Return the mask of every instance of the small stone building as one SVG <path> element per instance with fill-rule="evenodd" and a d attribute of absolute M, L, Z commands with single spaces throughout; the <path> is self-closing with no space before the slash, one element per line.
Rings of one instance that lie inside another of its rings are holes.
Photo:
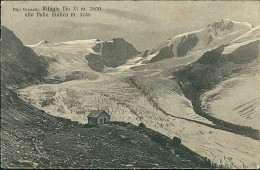
<path fill-rule="evenodd" d="M 104 124 L 110 122 L 110 116 L 106 111 L 102 110 L 93 110 L 88 116 L 88 124 L 93 125 Z"/>

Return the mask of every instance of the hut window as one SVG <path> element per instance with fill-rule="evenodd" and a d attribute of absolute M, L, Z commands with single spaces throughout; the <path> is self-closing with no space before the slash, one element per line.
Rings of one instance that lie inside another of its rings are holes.
<path fill-rule="evenodd" d="M 98 120 L 101 122 L 99 123 L 102 123 L 102 119 Z"/>

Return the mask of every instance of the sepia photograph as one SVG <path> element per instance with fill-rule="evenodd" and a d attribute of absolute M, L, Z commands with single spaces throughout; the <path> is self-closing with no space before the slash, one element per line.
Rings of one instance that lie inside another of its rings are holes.
<path fill-rule="evenodd" d="M 1 1 L 1 158 L 1 168 L 6 169 L 172 169 L 259 169 L 260 159 L 260 1 L 77 1 Z"/>

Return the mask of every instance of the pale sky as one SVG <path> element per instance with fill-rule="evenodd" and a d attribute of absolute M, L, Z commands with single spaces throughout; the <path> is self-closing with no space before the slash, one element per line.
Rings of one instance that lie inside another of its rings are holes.
<path fill-rule="evenodd" d="M 170 1 L 122 1 L 118 2 L 114 1 L 79 1 L 75 2 L 71 1 L 22 1 L 18 2 L 10 1 L 2 3 L 1 16 L 2 24 L 14 32 L 21 40 L 25 45 L 34 44 L 42 40 L 46 40 L 50 42 L 57 42 L 84 39 L 92 39 L 97 38 L 101 40 L 107 40 L 120 37 L 133 44 L 140 51 L 153 48 L 159 45 L 162 41 L 179 34 L 200 29 L 215 21 L 222 19 L 229 19 L 242 22 L 247 22 L 255 26 L 260 24 L 260 3 L 256 1 L 243 1 L 238 2 L 234 1 Z M 25 12 L 14 12 L 12 8 L 24 8 L 22 7 L 32 8 L 36 7 L 42 9 L 43 6 L 53 6 L 63 7 L 65 5 L 72 8 L 73 6 L 84 7 L 97 6 L 103 9 L 98 12 L 91 12 L 92 16 L 88 18 L 43 18 L 27 18 L 24 16 Z"/>

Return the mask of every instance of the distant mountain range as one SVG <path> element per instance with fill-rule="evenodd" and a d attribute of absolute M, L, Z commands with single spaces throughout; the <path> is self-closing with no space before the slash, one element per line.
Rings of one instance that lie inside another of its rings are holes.
<path fill-rule="evenodd" d="M 142 57 L 139 61 L 140 64 L 147 64 L 147 62 L 151 63 L 165 59 L 176 57 L 174 58 L 184 57 L 194 51 L 201 50 L 209 50 L 217 47 L 221 45 L 225 45 L 249 32 L 247 36 L 255 35 L 254 30 L 257 31 L 257 27 L 253 28 L 251 24 L 244 22 L 238 22 L 227 19 L 218 21 L 212 23 L 200 30 L 181 34 L 170 38 L 162 43 L 156 49 L 147 50 L 141 54 L 137 51 L 133 45 L 127 42 L 122 38 L 115 38 L 110 41 L 101 41 L 96 39 L 90 40 L 78 40 L 66 42 L 53 43 L 43 40 L 34 45 L 27 45 L 30 47 L 39 55 L 48 56 L 57 60 L 55 65 L 57 66 L 58 59 L 57 56 L 64 58 L 63 65 L 66 60 L 71 67 L 71 61 L 76 59 L 66 59 L 64 55 L 69 54 L 78 55 L 74 58 L 80 57 L 82 61 L 84 56 L 85 62 L 93 71 L 101 72 L 108 68 L 114 68 L 126 64 L 127 61 L 141 55 Z M 82 67 L 76 66 L 79 68 L 84 68 Z"/>

